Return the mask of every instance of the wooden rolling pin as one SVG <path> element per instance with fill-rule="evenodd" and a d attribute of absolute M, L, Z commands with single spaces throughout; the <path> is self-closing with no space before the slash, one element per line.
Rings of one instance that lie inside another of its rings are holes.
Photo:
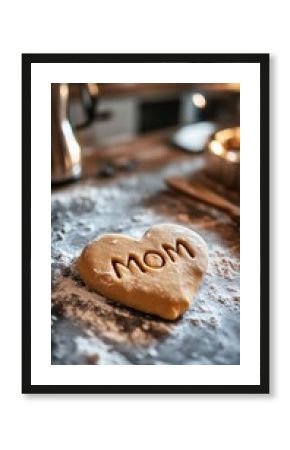
<path fill-rule="evenodd" d="M 215 193 L 200 183 L 195 181 L 193 182 L 177 177 L 170 177 L 166 179 L 166 183 L 172 188 L 197 200 L 207 204 L 207 205 L 215 207 L 220 210 L 230 215 L 235 221 L 239 222 L 240 218 L 240 208 L 234 204 L 223 197 Z"/>

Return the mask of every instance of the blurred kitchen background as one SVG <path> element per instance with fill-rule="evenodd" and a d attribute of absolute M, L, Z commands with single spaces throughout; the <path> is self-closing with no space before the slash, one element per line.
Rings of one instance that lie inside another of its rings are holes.
<path fill-rule="evenodd" d="M 168 159 L 168 146 L 175 150 L 196 154 L 204 150 L 210 137 L 217 129 L 239 127 L 240 95 L 239 84 L 209 84 L 205 83 L 169 84 L 137 84 L 112 84 L 102 83 L 68 84 L 51 84 L 52 94 L 52 182 L 56 183 L 93 175 L 110 176 L 121 170 L 126 171 L 145 168 L 150 162 L 159 163 Z M 162 152 L 162 142 L 167 145 L 167 153 Z"/>
<path fill-rule="evenodd" d="M 239 123 L 239 85 L 216 85 L 210 84 L 206 85 L 170 84 L 98 84 L 95 90 L 90 83 L 92 94 L 98 96 L 97 117 L 86 133 L 81 133 L 80 138 L 84 144 L 98 143 L 102 145 L 132 138 L 140 134 L 155 130 L 204 121 L 216 121 L 228 125 Z M 70 91 L 72 100 L 69 113 L 72 125 L 76 127 L 87 119 L 80 101 L 82 85 L 70 85 Z"/>

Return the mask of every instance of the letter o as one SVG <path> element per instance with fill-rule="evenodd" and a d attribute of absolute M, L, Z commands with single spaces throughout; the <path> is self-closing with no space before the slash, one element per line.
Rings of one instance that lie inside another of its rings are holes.
<path fill-rule="evenodd" d="M 147 266 L 151 268 L 156 269 L 163 267 L 165 265 L 165 261 L 163 257 L 163 256 L 156 252 L 146 252 L 143 258 L 144 262 Z"/>

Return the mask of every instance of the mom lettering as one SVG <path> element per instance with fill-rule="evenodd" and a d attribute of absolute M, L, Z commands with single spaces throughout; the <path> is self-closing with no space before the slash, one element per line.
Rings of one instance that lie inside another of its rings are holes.
<path fill-rule="evenodd" d="M 137 274 L 141 272 L 146 273 L 149 269 L 157 270 L 161 269 L 168 263 L 174 263 L 181 257 L 189 257 L 194 258 L 195 254 L 191 246 L 185 241 L 177 238 L 175 246 L 168 244 L 161 244 L 162 251 L 153 250 L 149 250 L 144 253 L 143 257 L 140 257 L 134 254 L 129 254 L 127 260 L 125 262 L 118 258 L 112 258 L 111 262 L 113 270 L 118 279 L 120 278 L 129 271 L 133 274 Z"/>

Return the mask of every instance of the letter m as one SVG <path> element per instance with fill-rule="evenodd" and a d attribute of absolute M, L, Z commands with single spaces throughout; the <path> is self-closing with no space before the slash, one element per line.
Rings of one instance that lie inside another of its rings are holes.
<path fill-rule="evenodd" d="M 193 259 L 195 255 L 193 250 L 187 242 L 183 240 L 177 238 L 175 246 L 168 244 L 162 244 L 162 246 L 165 251 L 169 257 L 171 261 L 175 262 L 178 255 L 179 256 L 187 256 L 189 255 Z"/>
<path fill-rule="evenodd" d="M 141 272 L 145 272 L 145 270 L 142 265 L 141 263 L 135 255 L 129 255 L 127 262 L 128 263 L 125 263 L 119 259 L 115 258 L 111 261 L 113 269 L 115 273 L 118 278 L 122 278 L 122 275 L 127 274 L 125 273 L 129 272 L 133 274 L 137 274 Z"/>

